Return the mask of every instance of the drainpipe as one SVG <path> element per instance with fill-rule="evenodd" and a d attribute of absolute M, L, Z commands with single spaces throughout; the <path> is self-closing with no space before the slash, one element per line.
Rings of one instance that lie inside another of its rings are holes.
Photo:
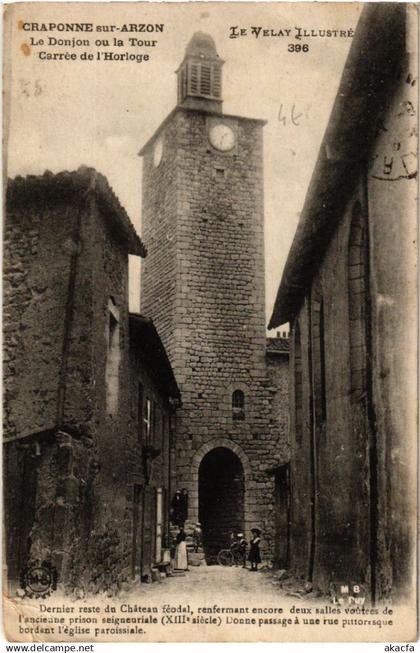
<path fill-rule="evenodd" d="M 81 245 L 81 224 L 82 218 L 88 206 L 88 200 L 95 183 L 95 177 L 91 176 L 87 190 L 82 195 L 74 222 L 72 236 L 72 249 L 70 259 L 69 276 L 64 317 L 64 329 L 62 347 L 61 362 L 59 374 L 56 417 L 56 430 L 59 431 L 63 427 L 65 408 L 66 386 L 67 371 L 70 347 L 70 341 L 74 317 L 74 309 L 77 271 Z"/>

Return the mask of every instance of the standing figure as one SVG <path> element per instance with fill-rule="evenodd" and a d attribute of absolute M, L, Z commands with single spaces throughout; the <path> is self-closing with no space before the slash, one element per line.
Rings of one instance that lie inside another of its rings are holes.
<path fill-rule="evenodd" d="M 171 502 L 171 518 L 172 522 L 178 526 L 183 526 L 185 521 L 184 515 L 183 504 L 184 502 L 181 496 L 181 491 L 177 490 Z"/>
<path fill-rule="evenodd" d="M 252 536 L 250 542 L 250 550 L 248 558 L 251 564 L 251 568 L 250 571 L 257 571 L 258 565 L 261 562 L 260 549 L 259 549 L 261 530 L 258 528 L 251 529 Z"/>
<path fill-rule="evenodd" d="M 200 523 L 196 523 L 194 527 L 193 533 L 194 551 L 197 553 L 202 546 L 202 534 L 201 525 Z"/>
<path fill-rule="evenodd" d="M 186 534 L 184 530 L 183 526 L 181 526 L 178 533 L 176 537 L 175 564 L 175 569 L 187 571 L 188 569 L 188 561 L 186 543 Z"/>
<path fill-rule="evenodd" d="M 184 524 L 188 517 L 188 492 L 186 488 L 182 488 L 180 498 L 180 511 L 182 522 L 182 524 Z"/>
<path fill-rule="evenodd" d="M 246 567 L 246 558 L 247 544 L 248 544 L 245 538 L 243 533 L 238 533 L 237 540 L 237 549 L 239 552 L 242 561 L 242 565 L 245 569 Z"/>

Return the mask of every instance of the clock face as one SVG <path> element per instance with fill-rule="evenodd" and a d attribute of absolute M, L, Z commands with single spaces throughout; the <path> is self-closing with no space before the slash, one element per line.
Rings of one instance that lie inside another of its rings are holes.
<path fill-rule="evenodd" d="M 155 167 L 159 166 L 161 162 L 163 153 L 163 138 L 159 138 L 157 142 L 155 144 L 153 156 L 153 162 Z"/>
<path fill-rule="evenodd" d="M 212 146 L 217 149 L 221 151 L 226 152 L 230 150 L 234 147 L 235 143 L 235 133 L 227 124 L 219 123 L 211 128 L 209 134 L 209 139 Z"/>

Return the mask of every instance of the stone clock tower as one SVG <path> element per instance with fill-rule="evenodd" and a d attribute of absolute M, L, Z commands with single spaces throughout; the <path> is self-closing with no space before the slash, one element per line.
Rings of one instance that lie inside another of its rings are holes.
<path fill-rule="evenodd" d="M 274 544 L 275 498 L 273 469 L 284 459 L 285 426 L 273 412 L 273 399 L 277 389 L 267 375 L 265 321 L 263 205 L 263 121 L 222 113 L 222 62 L 212 39 L 208 34 L 196 33 L 188 44 L 184 58 L 178 70 L 178 103 L 140 152 L 144 158 L 143 173 L 142 236 L 149 252 L 142 269 L 141 311 L 153 318 L 166 348 L 181 391 L 182 407 L 177 413 L 176 436 L 176 484 L 189 491 L 189 520 L 201 521 L 207 559 L 211 561 L 218 549 L 227 544 L 230 530 L 248 530 L 254 525 L 261 527 L 266 551 L 272 551 Z"/>

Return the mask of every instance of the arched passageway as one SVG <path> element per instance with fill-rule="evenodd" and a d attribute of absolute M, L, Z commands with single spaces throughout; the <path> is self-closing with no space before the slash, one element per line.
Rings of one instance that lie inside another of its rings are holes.
<path fill-rule="evenodd" d="M 203 537 L 203 544 L 207 562 L 214 563 L 219 550 L 229 546 L 229 535 L 232 531 L 236 533 L 244 530 L 244 495 L 245 487 L 243 466 L 238 456 L 228 448 L 222 447 L 217 447 L 206 454 L 201 462 L 199 470 L 199 518 L 202 525 Z"/>

